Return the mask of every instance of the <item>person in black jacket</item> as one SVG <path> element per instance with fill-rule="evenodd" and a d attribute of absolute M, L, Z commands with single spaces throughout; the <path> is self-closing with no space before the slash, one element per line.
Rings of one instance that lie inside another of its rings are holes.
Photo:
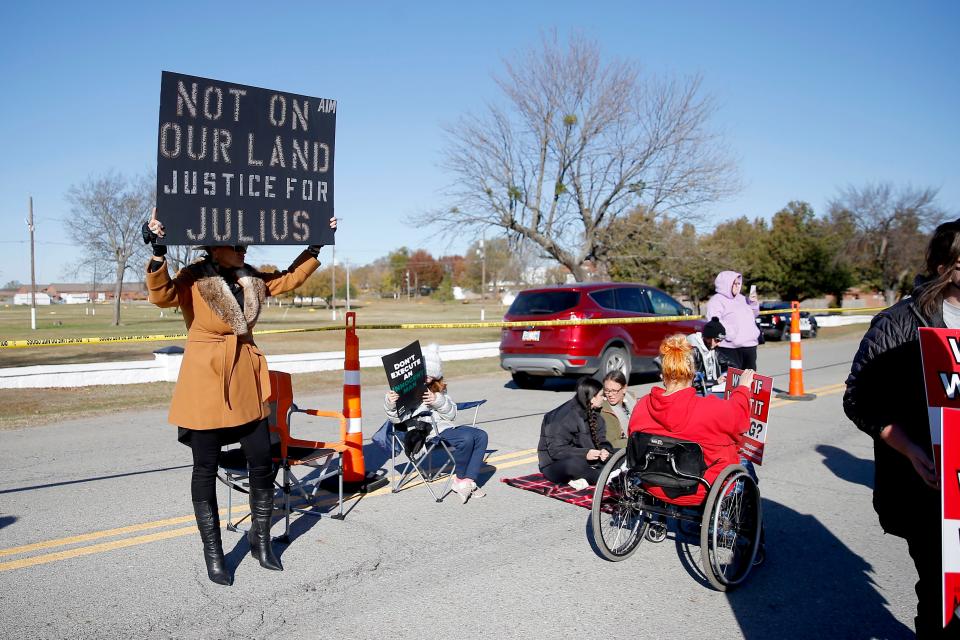
<path fill-rule="evenodd" d="M 539 468 L 546 478 L 557 484 L 569 483 L 572 487 L 581 490 L 597 482 L 602 466 L 614 449 L 605 436 L 605 424 L 600 414 L 600 408 L 603 402 L 602 385 L 592 377 L 584 377 L 578 380 L 574 397 L 545 415 L 543 419 L 538 447 Z"/>
<path fill-rule="evenodd" d="M 945 637 L 941 621 L 941 539 L 939 481 L 933 459 L 919 341 L 918 327 L 960 328 L 960 224 L 959 220 L 938 226 L 929 243 L 926 254 L 926 277 L 919 279 L 912 295 L 877 315 L 862 340 L 854 359 L 843 400 L 844 411 L 855 425 L 874 439 L 875 477 L 873 504 L 884 532 L 905 538 L 918 573 L 916 630 L 918 638 Z M 949 628 L 953 632 L 958 621 L 955 617 Z"/>

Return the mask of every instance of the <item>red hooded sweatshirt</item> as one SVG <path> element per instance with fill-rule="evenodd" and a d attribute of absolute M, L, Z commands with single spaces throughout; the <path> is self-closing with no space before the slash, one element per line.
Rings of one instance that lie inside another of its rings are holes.
<path fill-rule="evenodd" d="M 701 445 L 707 467 L 704 477 L 711 484 L 726 466 L 739 463 L 739 447 L 742 435 L 749 427 L 749 390 L 745 387 L 737 386 L 727 401 L 714 396 L 700 397 L 692 386 L 665 396 L 664 388 L 656 387 L 636 405 L 629 424 L 629 433 L 642 432 L 696 442 Z M 677 505 L 698 505 L 705 499 L 706 491 L 702 484 L 695 494 L 668 499 L 660 488 L 651 488 L 650 493 L 663 500 Z"/>

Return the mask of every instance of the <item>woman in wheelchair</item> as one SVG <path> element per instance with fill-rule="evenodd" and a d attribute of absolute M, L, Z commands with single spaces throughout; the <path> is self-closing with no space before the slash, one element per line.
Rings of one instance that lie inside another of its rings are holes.
<path fill-rule="evenodd" d="M 409 414 L 403 406 L 397 406 L 398 394 L 392 391 L 387 392 L 384 403 L 384 410 L 389 420 L 395 424 L 418 417 L 435 417 L 440 439 L 452 448 L 455 463 L 454 476 L 451 487 L 464 504 L 472 497 L 479 498 L 487 496 L 476 484 L 487 446 L 488 434 L 481 429 L 469 426 L 450 426 L 457 416 L 457 405 L 447 394 L 447 386 L 443 379 L 442 363 L 438 344 L 428 344 L 423 350 L 426 373 L 427 390 L 422 397 L 422 404 Z"/>
<path fill-rule="evenodd" d="M 749 428 L 749 388 L 753 380 L 754 370 L 745 370 L 728 401 L 712 396 L 699 396 L 693 386 L 696 367 L 691 346 L 684 335 L 676 334 L 664 339 L 660 346 L 664 387 L 654 387 L 650 393 L 639 401 L 633 413 L 629 427 L 630 433 L 641 432 L 696 442 L 701 446 L 707 467 L 704 477 L 711 484 L 726 466 L 740 463 L 739 447 L 742 436 Z M 706 487 L 700 486 L 695 494 L 669 499 L 672 503 L 680 505 L 696 505 L 702 503 L 706 494 Z M 662 489 L 654 487 L 649 493 L 661 499 L 667 499 Z"/>
<path fill-rule="evenodd" d="M 557 484 L 567 483 L 576 489 L 581 490 L 596 483 L 602 467 L 614 449 L 605 436 L 606 427 L 600 412 L 603 401 L 603 386 L 592 377 L 582 377 L 577 383 L 574 397 L 545 415 L 543 419 L 538 447 L 539 469 L 548 480 Z"/>
<path fill-rule="evenodd" d="M 729 400 L 697 395 L 692 385 L 695 369 L 691 345 L 682 334 L 668 336 L 660 345 L 664 388 L 656 387 L 637 404 L 631 418 L 627 448 L 615 452 L 600 473 L 592 502 L 590 531 L 598 552 L 609 561 L 621 561 L 633 555 L 643 538 L 658 543 L 667 537 L 665 518 L 698 526 L 700 535 L 700 568 L 710 585 L 723 592 L 741 585 L 756 563 L 762 539 L 762 508 L 756 480 L 740 463 L 739 442 L 748 425 L 749 390 L 754 371 L 746 370 Z"/>

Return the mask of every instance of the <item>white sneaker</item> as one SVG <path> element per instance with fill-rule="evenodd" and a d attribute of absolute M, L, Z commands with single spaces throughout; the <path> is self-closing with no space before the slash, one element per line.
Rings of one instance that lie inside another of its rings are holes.
<path fill-rule="evenodd" d="M 479 488 L 475 481 L 469 480 L 471 488 L 471 496 L 477 498 L 481 498 L 486 497 L 487 493 Z"/>
<path fill-rule="evenodd" d="M 466 503 L 471 495 L 473 488 L 470 481 L 465 479 L 463 480 L 454 479 L 451 487 L 452 491 L 460 497 L 462 504 Z"/>
<path fill-rule="evenodd" d="M 590 486 L 589 482 L 583 478 L 580 478 L 569 481 L 567 484 L 578 491 L 581 491 L 585 489 Z"/>

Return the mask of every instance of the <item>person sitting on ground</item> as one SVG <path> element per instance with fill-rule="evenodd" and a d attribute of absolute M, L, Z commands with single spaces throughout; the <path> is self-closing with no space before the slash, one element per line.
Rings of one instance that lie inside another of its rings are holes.
<path fill-rule="evenodd" d="M 699 380 L 695 383 L 701 395 L 707 395 L 714 386 L 724 383 L 726 379 L 725 368 L 721 363 L 716 350 L 717 346 L 725 339 L 726 330 L 715 315 L 703 328 L 701 332 L 688 335 L 686 339 L 694 349 L 693 354 L 696 372 L 695 377 Z"/>
<path fill-rule="evenodd" d="M 621 371 L 617 370 L 609 372 L 602 380 L 604 398 L 600 411 L 605 423 L 607 439 L 614 448 L 624 448 L 631 414 L 637 402 L 636 397 L 627 390 L 627 379 Z"/>
<path fill-rule="evenodd" d="M 472 497 L 481 498 L 487 495 L 476 485 L 488 443 L 488 434 L 481 429 L 470 426 L 451 426 L 457 415 L 457 407 L 447 393 L 447 385 L 443 378 L 442 364 L 438 344 L 430 344 L 423 348 L 427 389 L 422 398 L 422 404 L 411 412 L 396 404 L 400 396 L 392 390 L 387 392 L 384 403 L 384 410 L 390 422 L 397 424 L 419 416 L 431 416 L 436 421 L 440 439 L 451 448 L 455 465 L 452 489 L 464 504 Z"/>
<path fill-rule="evenodd" d="M 543 419 L 538 447 L 539 469 L 548 480 L 557 484 L 567 483 L 579 491 L 597 483 L 602 466 L 613 451 L 612 445 L 607 441 L 599 410 L 603 399 L 601 384 L 591 377 L 583 377 L 578 380 L 574 397 L 546 414 Z"/>
<path fill-rule="evenodd" d="M 667 436 L 700 444 L 707 467 L 703 477 L 711 484 L 726 466 L 740 463 L 739 447 L 743 434 L 749 429 L 749 388 L 753 381 L 754 370 L 746 369 L 729 399 L 724 400 L 714 396 L 699 397 L 692 385 L 695 373 L 693 348 L 683 334 L 674 334 L 664 339 L 659 348 L 662 364 L 663 387 L 656 387 L 639 401 L 632 415 L 629 431 Z M 699 505 L 705 499 L 706 491 L 701 484 L 694 494 L 668 499 L 661 488 L 651 486 L 650 493 L 658 498 L 680 505 Z"/>

